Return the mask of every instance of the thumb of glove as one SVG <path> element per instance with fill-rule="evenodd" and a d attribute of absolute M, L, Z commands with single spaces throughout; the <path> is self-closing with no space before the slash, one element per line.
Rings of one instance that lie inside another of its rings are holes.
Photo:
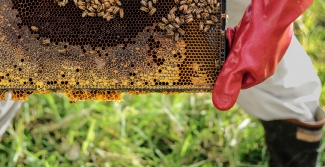
<path fill-rule="evenodd" d="M 242 75 L 233 75 L 236 73 L 231 72 L 232 70 L 228 68 L 227 67 L 227 63 L 226 63 L 219 75 L 215 84 L 214 87 L 212 95 L 212 100 L 215 107 L 220 110 L 227 110 L 231 108 L 235 103 L 241 88 Z M 236 30 L 237 27 L 233 28 L 228 28 L 226 32 L 227 37 L 228 41 L 228 49 L 230 50 L 232 47 L 235 36 Z M 227 58 L 231 59 L 232 57 Z M 227 60 L 227 61 L 231 61 L 232 60 Z M 230 63 L 232 62 L 227 62 Z"/>
<path fill-rule="evenodd" d="M 232 71 L 232 69 L 227 67 L 222 69 L 222 71 L 218 77 L 213 89 L 212 95 L 212 99 L 214 106 L 218 109 L 223 111 L 228 110 L 234 105 L 238 97 L 241 87 L 243 76 L 240 72 L 236 72 Z M 233 60 L 227 60 L 230 62 Z"/>

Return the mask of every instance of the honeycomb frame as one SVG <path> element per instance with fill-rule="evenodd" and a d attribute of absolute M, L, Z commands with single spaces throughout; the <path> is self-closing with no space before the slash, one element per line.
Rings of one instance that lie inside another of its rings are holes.
<path fill-rule="evenodd" d="M 5 99 L 4 93 L 10 91 L 13 95 L 11 100 L 26 100 L 31 93 L 44 94 L 55 92 L 62 92 L 67 94 L 71 101 L 86 100 L 121 100 L 121 93 L 140 94 L 154 92 L 159 92 L 167 94 L 186 92 L 210 92 L 226 58 L 226 39 L 225 35 L 226 13 L 226 0 L 218 0 L 220 7 L 216 15 L 219 20 L 206 31 L 199 31 L 202 18 L 195 18 L 192 22 L 179 26 L 186 32 L 177 40 L 173 37 L 167 36 L 165 31 L 159 28 L 162 17 L 167 17 L 172 8 L 177 5 L 174 0 L 160 0 L 155 4 L 156 12 L 151 15 L 138 9 L 141 7 L 140 1 L 128 0 L 121 0 L 124 11 L 124 18 L 116 17 L 108 22 L 104 18 L 92 17 L 82 17 L 82 11 L 75 6 L 72 0 L 64 6 L 59 6 L 51 0 L 0 0 L 0 52 L 1 56 L 0 79 L 0 99 Z M 181 11 L 176 11 L 177 16 L 182 16 Z"/>

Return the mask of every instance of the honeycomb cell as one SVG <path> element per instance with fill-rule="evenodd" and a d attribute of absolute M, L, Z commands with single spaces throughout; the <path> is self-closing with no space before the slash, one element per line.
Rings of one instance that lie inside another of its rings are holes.
<path fill-rule="evenodd" d="M 76 5 L 73 0 L 62 1 L 58 0 L 0 0 L 0 53 L 1 57 L 0 76 L 0 95 L 3 100 L 5 92 L 10 91 L 13 95 L 12 100 L 26 100 L 31 93 L 38 93 L 63 92 L 74 102 L 81 100 L 121 100 L 121 92 L 127 92 L 134 95 L 152 92 L 159 92 L 170 94 L 177 92 L 207 92 L 211 91 L 215 80 L 225 60 L 225 0 L 210 1 L 204 0 L 197 1 L 184 0 L 180 1 L 168 0 L 128 0 L 92 1 L 78 0 Z"/>

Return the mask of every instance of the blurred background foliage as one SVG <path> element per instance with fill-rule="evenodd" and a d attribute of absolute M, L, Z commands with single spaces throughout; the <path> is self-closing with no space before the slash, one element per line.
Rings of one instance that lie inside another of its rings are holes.
<path fill-rule="evenodd" d="M 152 166 L 163 167 L 222 167 L 267 166 L 268 157 L 263 139 L 263 128 L 257 120 L 249 116 L 236 106 L 228 112 L 221 112 L 216 110 L 211 103 L 211 94 L 189 94 L 169 95 L 153 94 L 136 96 L 124 95 L 124 101 L 118 102 L 87 101 L 70 104 L 69 100 L 62 94 L 53 94 L 51 95 L 33 95 L 23 104 L 3 138 L 0 144 L 0 166 L 16 166 L 21 167 L 25 166 L 38 167 L 76 166 L 93 167 L 147 167 Z M 325 0 L 316 0 L 311 8 L 295 22 L 295 33 L 314 62 L 317 71 L 323 83 L 325 82 L 325 51 L 324 47 L 325 41 Z M 320 148 L 319 166 L 325 166 L 325 143 Z M 323 92 L 320 104 L 325 105 L 325 96 Z"/>

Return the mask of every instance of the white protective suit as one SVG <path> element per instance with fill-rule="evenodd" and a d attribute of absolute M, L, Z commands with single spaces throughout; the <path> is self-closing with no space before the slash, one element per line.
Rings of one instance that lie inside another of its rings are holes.
<path fill-rule="evenodd" d="M 246 112 L 255 117 L 266 121 L 270 120 L 285 119 L 296 119 L 303 122 L 314 122 L 314 116 L 319 106 L 319 100 L 322 86 L 316 72 L 310 59 L 295 36 L 293 36 L 291 43 L 286 53 L 278 66 L 274 75 L 273 75 L 262 83 L 248 89 L 241 91 L 237 100 L 237 104 Z M 249 0 L 228 0 L 227 10 L 228 16 L 229 14 L 228 26 L 233 27 L 238 24 L 246 8 L 251 1 Z"/>
<path fill-rule="evenodd" d="M 249 89 L 242 90 L 237 101 L 237 104 L 248 113 L 259 119 L 265 120 L 286 119 L 288 118 L 295 119 L 305 122 L 313 122 L 315 113 L 319 105 L 319 99 L 321 91 L 321 84 L 310 59 L 300 44 L 294 36 L 288 50 L 279 65 L 275 74 L 262 83 Z M 22 102 L 15 102 L 8 100 L 11 94 L 7 94 L 7 101 L 0 102 L 0 137 L 4 133 L 16 112 L 21 106 Z M 229 16 L 228 25 L 232 27 L 237 25 L 250 1 L 251 0 L 228 0 L 227 11 Z"/>

